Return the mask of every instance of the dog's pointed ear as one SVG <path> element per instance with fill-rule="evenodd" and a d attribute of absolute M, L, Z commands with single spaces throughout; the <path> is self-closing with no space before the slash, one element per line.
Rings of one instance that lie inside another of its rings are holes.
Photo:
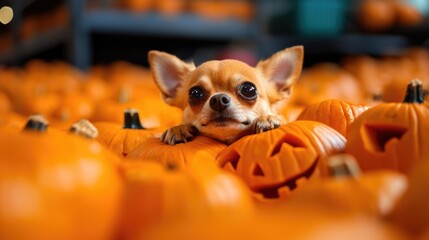
<path fill-rule="evenodd" d="M 185 76 L 191 72 L 195 69 L 195 65 L 192 63 L 187 63 L 181 60 L 175 56 L 167 53 L 153 50 L 148 52 L 148 58 L 152 74 L 156 84 L 162 92 L 162 96 L 165 102 L 170 105 L 179 107 L 183 109 L 183 104 L 178 97 L 176 98 L 177 93 L 177 89 L 181 86 L 181 82 L 185 77 Z"/>
<path fill-rule="evenodd" d="M 302 46 L 294 46 L 296 47 L 287 48 L 281 51 L 276 53 L 268 59 L 261 61 L 257 64 L 256 68 L 260 70 L 266 79 L 273 85 L 280 95 L 281 98 L 287 97 L 290 93 L 291 87 L 295 84 L 299 77 L 301 73 L 303 63 L 303 59 L 304 51 Z"/>

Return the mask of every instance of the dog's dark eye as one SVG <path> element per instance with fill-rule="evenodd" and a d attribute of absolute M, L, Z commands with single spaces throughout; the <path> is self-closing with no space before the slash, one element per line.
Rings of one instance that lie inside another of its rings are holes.
<path fill-rule="evenodd" d="M 241 84 L 238 89 L 238 94 L 243 98 L 247 100 L 252 100 L 256 99 L 258 94 L 256 86 L 253 83 L 249 82 L 245 82 Z"/>
<path fill-rule="evenodd" d="M 200 87 L 192 87 L 189 91 L 189 100 L 188 100 L 190 104 L 196 104 L 203 100 L 205 95 L 204 90 Z"/>

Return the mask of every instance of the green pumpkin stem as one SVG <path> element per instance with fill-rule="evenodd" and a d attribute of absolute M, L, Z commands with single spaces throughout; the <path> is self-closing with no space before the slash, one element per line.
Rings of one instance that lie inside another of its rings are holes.
<path fill-rule="evenodd" d="M 333 177 L 337 178 L 348 177 L 356 177 L 360 175 L 360 169 L 356 161 L 351 155 L 345 154 L 339 154 L 330 157 L 327 162 L 328 162 L 328 171 L 330 176 Z"/>
<path fill-rule="evenodd" d="M 421 104 L 419 103 L 424 103 L 424 96 L 422 86 L 422 84 L 420 80 L 415 79 L 410 82 L 407 87 L 406 95 L 403 102 L 406 103 L 416 103 Z"/>
<path fill-rule="evenodd" d="M 124 114 L 124 123 L 123 128 L 126 129 L 145 129 L 142 125 L 140 121 L 140 119 L 138 111 L 135 109 L 131 109 L 131 108 L 129 109 L 125 109 Z"/>
<path fill-rule="evenodd" d="M 98 129 L 89 121 L 85 119 L 82 119 L 72 125 L 69 129 L 69 132 L 76 134 L 76 135 L 90 139 L 94 139 L 98 137 Z"/>
<path fill-rule="evenodd" d="M 47 130 L 48 126 L 48 122 L 42 115 L 38 115 L 31 115 L 28 120 L 23 130 L 29 131 L 40 132 L 44 132 Z"/>

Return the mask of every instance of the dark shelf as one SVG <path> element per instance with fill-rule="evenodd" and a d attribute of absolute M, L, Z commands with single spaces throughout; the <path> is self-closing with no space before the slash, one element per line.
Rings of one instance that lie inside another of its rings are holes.
<path fill-rule="evenodd" d="M 68 27 L 64 26 L 62 27 L 54 28 L 48 31 L 39 34 L 31 38 L 22 41 L 15 44 L 13 48 L 1 54 L 0 55 L 0 63 L 7 64 L 12 64 L 17 62 L 22 59 L 27 58 L 42 51 L 47 50 L 53 46 L 57 45 L 65 41 L 67 38 L 69 31 Z"/>
<path fill-rule="evenodd" d="M 183 14 L 175 16 L 168 16 L 157 13 L 151 12 L 143 14 L 136 14 L 125 11 L 105 10 L 89 12 L 84 16 L 83 24 L 84 30 L 102 33 L 131 33 L 136 34 L 141 33 L 153 35 L 181 37 L 201 38 L 208 39 L 227 39 L 231 40 L 248 38 L 252 32 L 252 25 L 248 23 L 234 19 L 222 20 L 211 20 L 203 18 L 193 14 Z"/>

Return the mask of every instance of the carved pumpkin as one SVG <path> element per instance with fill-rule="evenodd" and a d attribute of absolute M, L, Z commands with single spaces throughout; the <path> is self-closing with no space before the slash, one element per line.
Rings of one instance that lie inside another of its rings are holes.
<path fill-rule="evenodd" d="M 390 169 L 399 171 L 403 173 L 407 173 L 415 163 L 429 157 L 429 148 L 425 147 L 428 140 L 429 125 L 427 123 L 429 116 L 429 110 L 423 102 L 422 87 L 420 81 L 414 80 L 408 86 L 406 97 L 403 103 L 383 103 L 373 107 L 360 115 L 350 127 L 347 137 L 347 143 L 346 152 L 356 157 L 359 164 L 363 171 L 382 169 Z"/>
<path fill-rule="evenodd" d="M 294 208 L 319 207 L 327 210 L 347 212 L 359 214 L 366 214 L 376 217 L 385 216 L 390 213 L 397 201 L 403 194 L 407 187 L 407 179 L 405 175 L 394 171 L 384 170 L 365 173 L 361 173 L 356 161 L 351 155 L 339 154 L 331 157 L 327 160 L 328 166 L 329 177 L 316 180 L 310 182 L 303 187 L 295 190 L 286 203 L 288 208 Z"/>
<path fill-rule="evenodd" d="M 116 224 L 122 190 L 122 185 L 116 164 L 117 158 L 96 142 L 92 141 L 60 131 L 43 132 L 47 128 L 47 124 L 34 118 L 32 123 L 27 124 L 26 131 L 16 132 L 1 132 L 0 145 L 0 239 L 86 239 L 90 240 L 101 239 L 111 239 Z"/>
<path fill-rule="evenodd" d="M 289 195 L 290 191 L 296 188 L 301 182 L 311 178 L 326 174 L 326 166 L 324 162 L 324 158 L 331 154 L 338 153 L 344 151 L 345 145 L 345 138 L 339 133 L 333 129 L 321 123 L 310 121 L 295 121 L 270 131 L 259 134 L 247 136 L 233 143 L 220 153 L 216 160 L 220 166 L 240 176 L 248 185 L 258 200 L 266 201 L 283 200 Z"/>
<path fill-rule="evenodd" d="M 309 106 L 304 109 L 298 117 L 297 120 L 308 120 L 317 121 L 325 124 L 331 127 L 336 130 L 344 136 L 346 136 L 349 125 L 362 113 L 368 109 L 368 106 L 354 104 L 344 101 L 332 99 L 333 100 L 326 100 Z"/>
<path fill-rule="evenodd" d="M 128 152 L 137 146 L 143 141 L 148 138 L 154 137 L 158 136 L 162 134 L 162 130 L 156 129 L 148 129 L 144 128 L 140 122 L 138 111 L 134 109 L 126 109 L 124 112 L 124 122 L 122 126 L 118 124 L 114 123 L 103 122 L 95 123 L 95 127 L 98 129 L 99 133 L 97 140 L 108 149 L 109 149 L 120 157 L 124 157 L 128 155 Z"/>
<path fill-rule="evenodd" d="M 166 144 L 158 138 L 148 138 L 129 152 L 125 159 L 127 161 L 138 161 L 151 160 L 159 162 L 165 165 L 173 164 L 178 167 L 185 167 L 197 155 L 203 152 L 206 154 L 206 160 L 210 160 L 214 161 L 219 152 L 226 148 L 225 144 L 204 136 L 196 136 L 193 140 L 186 143 L 175 144 L 174 146 Z"/>
<path fill-rule="evenodd" d="M 245 215 L 253 211 L 253 202 L 247 186 L 238 178 L 232 174 L 218 168 L 214 162 L 202 158 L 204 153 L 188 164 L 186 168 L 177 168 L 173 165 L 163 165 L 154 161 L 124 162 L 124 174 L 126 190 L 124 200 L 120 239 L 139 239 L 138 236 L 157 224 L 164 222 L 179 222 L 183 219 L 217 215 L 227 216 L 239 214 Z"/>

